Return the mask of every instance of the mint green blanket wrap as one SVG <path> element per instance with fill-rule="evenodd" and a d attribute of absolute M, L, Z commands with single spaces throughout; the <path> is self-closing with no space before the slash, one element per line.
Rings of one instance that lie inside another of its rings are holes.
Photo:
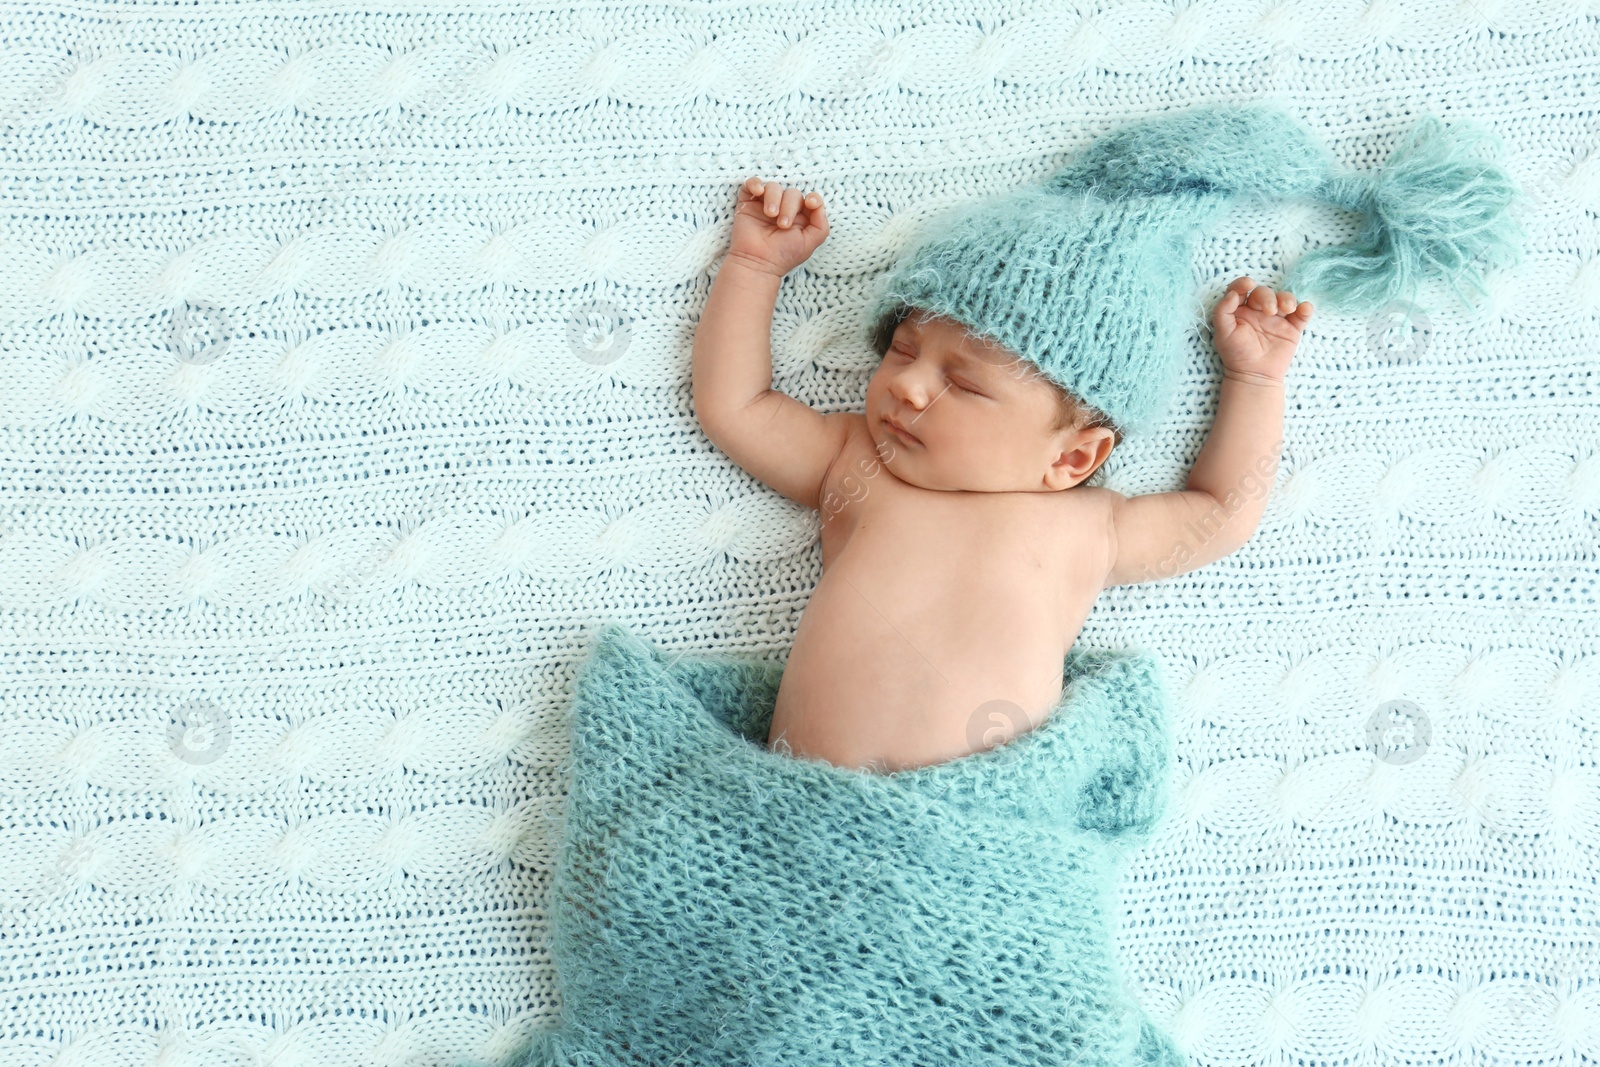
<path fill-rule="evenodd" d="M 1171 757 L 1164 690 L 1157 662 L 1146 653 L 1073 649 L 1065 659 L 1066 690 L 1048 720 L 1000 745 L 941 764 L 889 773 L 841 767 L 764 748 L 783 665 L 774 661 L 726 656 L 667 658 L 619 626 L 606 624 L 576 680 L 569 796 L 551 895 L 552 950 L 561 1002 L 559 1025 L 538 1033 L 518 1064 L 758 1067 L 913 1067 L 1184 1064 L 1186 1058 L 1134 1002 L 1117 969 L 1111 940 L 1121 860 L 1161 818 Z"/>

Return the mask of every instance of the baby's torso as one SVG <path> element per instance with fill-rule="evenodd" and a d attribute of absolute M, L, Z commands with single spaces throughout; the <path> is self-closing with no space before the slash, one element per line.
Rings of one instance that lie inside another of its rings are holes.
<path fill-rule="evenodd" d="M 1061 696 L 1063 660 L 1100 592 L 1110 565 L 1110 517 L 1107 493 L 1088 485 L 1053 493 L 934 492 L 900 481 L 882 465 L 861 415 L 854 418 L 847 444 L 826 475 L 821 500 L 823 573 L 800 622 L 782 677 L 768 739 L 769 745 L 843 766 L 896 770 L 944 762 L 1007 740 L 1039 724 Z"/>

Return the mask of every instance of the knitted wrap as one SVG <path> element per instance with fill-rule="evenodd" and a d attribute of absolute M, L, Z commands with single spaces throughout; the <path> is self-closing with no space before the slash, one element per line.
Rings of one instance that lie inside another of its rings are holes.
<path fill-rule="evenodd" d="M 952 206 L 928 221 L 891 271 L 870 315 L 880 357 L 897 318 L 913 307 L 949 317 L 1036 365 L 1044 376 L 1112 419 L 1125 434 L 1146 431 L 1164 411 L 1175 391 L 1183 358 L 1183 338 L 1193 318 L 1193 238 L 1241 197 L 1318 200 L 1359 213 L 1364 220 L 1355 240 L 1303 255 L 1280 286 L 1328 311 L 1368 314 L 1398 299 L 1419 308 L 1417 289 L 1425 279 L 1441 279 L 1470 308 L 1461 281 L 1484 295 L 1483 270 L 1520 263 L 1523 232 L 1510 211 L 1523 196 L 1499 165 L 1472 157 L 1475 147 L 1499 148 L 1491 132 L 1462 123 L 1447 128 L 1430 115 L 1417 124 L 1376 174 L 1345 171 L 1302 123 L 1272 106 L 1223 104 L 1196 107 L 1123 126 L 1094 141 L 1079 158 L 1044 181 L 976 204 Z"/>
<path fill-rule="evenodd" d="M 879 774 L 765 749 L 764 741 L 784 669 L 777 661 L 721 656 L 664 661 L 655 648 L 608 623 L 575 681 L 570 789 L 550 903 L 553 958 L 562 1005 L 559 1024 L 534 1035 L 515 1067 L 614 1067 L 678 1063 L 707 1067 L 1025 1067 L 1182 1067 L 1187 1058 L 1125 988 L 1111 940 L 1123 858 L 1150 835 L 1165 811 L 1171 755 L 1166 688 L 1158 660 L 1146 652 L 1072 648 L 1064 661 L 1065 693 L 1042 724 L 992 748 L 924 767 Z"/>

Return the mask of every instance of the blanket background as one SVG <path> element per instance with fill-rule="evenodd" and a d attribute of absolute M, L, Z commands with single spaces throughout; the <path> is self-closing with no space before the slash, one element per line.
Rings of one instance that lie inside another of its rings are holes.
<path fill-rule="evenodd" d="M 935 206 L 1041 179 L 1099 133 L 1130 118 L 1209 100 L 1272 100 L 1307 120 L 1347 165 L 1373 168 L 1422 113 L 1487 123 L 1534 203 L 1526 268 L 1497 278 L 1482 317 L 1447 307 L 1405 326 L 1318 313 L 1289 373 L 1283 461 L 1261 529 L 1245 549 L 1198 572 L 1104 593 L 1081 640 L 1156 650 L 1174 684 L 1177 764 L 1170 818 L 1127 867 L 1118 951 L 1146 1009 L 1201 1062 L 1573 1062 L 1600 1056 L 1600 663 L 1596 601 L 1600 399 L 1600 7 L 1541 0 L 1292 0 L 1286 3 L 663 4 L 138 2 L 0 3 L 0 958 L 0 1059 L 7 1064 L 444 1064 L 464 1055 L 504 1062 L 555 1009 L 543 904 L 563 807 L 570 680 L 599 623 L 615 619 L 667 649 L 783 654 L 820 568 L 815 518 L 747 477 L 701 436 L 690 409 L 689 351 L 741 179 L 753 173 L 823 192 L 833 236 L 783 287 L 773 329 L 775 386 L 827 411 L 859 409 L 872 364 L 862 314 L 897 249 Z M 1303 249 L 1352 234 L 1354 219 L 1319 205 L 1242 206 L 1200 242 L 1186 384 L 1159 431 L 1119 448 L 1099 480 L 1126 493 L 1179 489 L 1213 416 L 1219 368 L 1203 327 L 1212 301 L 1238 273 L 1272 283 Z"/>

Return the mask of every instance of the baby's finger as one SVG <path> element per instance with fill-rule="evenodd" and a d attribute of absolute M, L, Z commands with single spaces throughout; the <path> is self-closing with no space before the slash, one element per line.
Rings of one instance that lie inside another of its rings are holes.
<path fill-rule="evenodd" d="M 780 209 L 778 220 L 780 227 L 788 227 L 794 220 L 801 201 L 801 190 L 793 188 L 785 190 L 781 198 Z"/>
<path fill-rule="evenodd" d="M 1247 298 L 1255 283 L 1247 276 L 1240 276 L 1229 283 L 1223 295 L 1224 300 L 1231 295 L 1236 295 L 1241 304 Z"/>
<path fill-rule="evenodd" d="M 801 229 L 803 233 L 820 241 L 825 240 L 829 231 L 828 223 L 819 209 L 806 212 L 802 212 L 799 218 L 804 220 Z"/>
<path fill-rule="evenodd" d="M 777 215 L 784 191 L 782 184 L 778 182 L 768 182 L 764 191 L 764 212 L 768 217 Z"/>
<path fill-rule="evenodd" d="M 1270 314 L 1275 312 L 1276 304 L 1276 295 L 1270 287 L 1264 286 L 1257 286 L 1250 294 L 1248 302 L 1250 307 L 1260 312 Z"/>
<path fill-rule="evenodd" d="M 825 211 L 819 196 L 814 193 L 810 195 L 816 199 L 814 205 L 808 204 L 808 216 L 807 229 L 814 230 L 825 237 L 829 231 L 829 227 Z"/>
<path fill-rule="evenodd" d="M 758 176 L 750 176 L 740 187 L 740 199 L 757 199 L 763 195 L 765 184 Z"/>
<path fill-rule="evenodd" d="M 1278 292 L 1277 307 L 1277 314 L 1286 316 L 1295 311 L 1298 303 L 1292 293 L 1287 291 Z"/>
<path fill-rule="evenodd" d="M 1225 338 L 1230 335 L 1236 325 L 1235 313 L 1243 297 L 1242 289 L 1230 288 L 1216 306 L 1213 313 L 1214 335 Z"/>
<path fill-rule="evenodd" d="M 1312 304 L 1308 301 L 1301 301 L 1296 309 L 1287 319 L 1298 328 L 1303 328 L 1310 320 L 1312 313 Z"/>

